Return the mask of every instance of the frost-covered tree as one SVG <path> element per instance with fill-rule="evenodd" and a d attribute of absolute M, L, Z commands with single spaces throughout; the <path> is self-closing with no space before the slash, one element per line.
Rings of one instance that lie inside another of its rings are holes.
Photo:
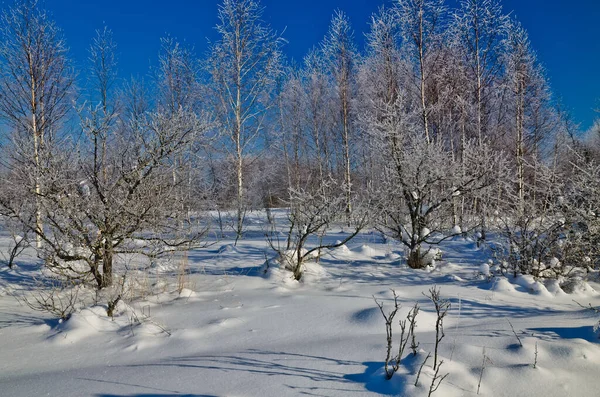
<path fill-rule="evenodd" d="M 318 260 L 323 250 L 337 248 L 351 241 L 367 225 L 368 217 L 368 206 L 358 205 L 350 216 L 345 211 L 345 193 L 334 180 L 330 180 L 320 185 L 310 185 L 296 189 L 291 189 L 289 193 L 289 212 L 288 216 L 290 227 L 288 231 L 286 244 L 284 249 L 271 240 L 270 244 L 278 253 L 278 260 L 282 266 L 292 272 L 294 280 L 301 280 L 303 275 L 305 262 L 311 259 Z M 322 238 L 335 223 L 345 222 L 350 231 L 343 239 L 333 242 L 328 242 Z"/>
<path fill-rule="evenodd" d="M 349 217 L 352 211 L 352 177 L 351 173 L 352 157 L 352 148 L 354 113 L 353 105 L 357 56 L 357 52 L 354 42 L 354 36 L 348 16 L 341 11 L 335 11 L 328 31 L 322 43 L 321 48 L 331 81 L 333 90 L 336 94 L 337 118 L 338 123 L 336 129 L 341 141 L 342 162 L 341 167 L 343 173 L 344 187 L 346 194 L 346 211 Z"/>
<path fill-rule="evenodd" d="M 159 63 L 156 78 L 156 83 L 158 91 L 157 95 L 159 107 L 164 111 L 175 113 L 180 109 L 189 110 L 196 110 L 198 106 L 200 92 L 198 80 L 199 68 L 199 63 L 193 55 L 193 50 L 176 41 L 173 37 L 167 36 L 160 39 L 161 46 L 159 57 Z"/>
<path fill-rule="evenodd" d="M 586 270 L 596 269 L 600 268 L 600 167 L 598 159 L 586 159 L 584 155 L 574 151 L 569 162 L 572 169 L 568 172 L 569 178 L 565 178 L 566 182 L 564 193 L 558 200 L 561 206 L 568 232 L 562 236 L 563 242 L 559 245 L 560 251 L 556 255 L 562 265 L 562 274 L 574 267 L 580 267 Z"/>
<path fill-rule="evenodd" d="M 524 200 L 524 165 L 525 143 L 525 100 L 528 82 L 533 71 L 534 56 L 530 48 L 528 36 L 524 29 L 519 25 L 515 25 L 509 31 L 507 43 L 508 48 L 507 51 L 508 58 L 507 63 L 508 74 L 512 84 L 512 92 L 514 96 L 515 134 L 516 148 L 515 153 L 517 173 L 517 182 L 518 186 L 517 191 L 518 201 L 522 204 Z"/>
<path fill-rule="evenodd" d="M 525 185 L 521 192 L 516 176 L 503 186 L 502 205 L 497 217 L 500 222 L 500 234 L 505 243 L 498 247 L 497 255 L 501 262 L 502 269 L 516 276 L 520 274 L 530 274 L 537 277 L 556 278 L 562 283 L 569 284 L 569 278 L 585 276 L 591 269 L 597 269 L 600 264 L 600 252 L 597 247 L 600 240 L 600 224 L 597 209 L 600 205 L 598 198 L 599 183 L 598 174 L 600 170 L 597 163 L 574 150 L 568 149 L 563 152 L 565 158 L 546 164 L 533 155 L 524 159 Z M 521 201 L 520 193 L 525 196 Z"/>
<path fill-rule="evenodd" d="M 498 176 L 489 170 L 505 169 L 503 156 L 499 153 L 495 153 L 486 145 L 480 145 L 472 141 L 467 144 L 464 152 L 466 168 L 462 172 L 461 164 L 439 139 L 428 143 L 424 135 L 417 132 L 400 117 L 386 119 L 385 123 L 372 131 L 373 152 L 378 154 L 378 162 L 380 166 L 380 178 L 373 184 L 373 193 L 376 198 L 378 217 L 377 226 L 383 233 L 401 242 L 408 249 L 407 262 L 411 268 L 421 268 L 429 263 L 428 254 L 431 246 L 439 243 L 449 237 L 463 232 L 463 230 L 453 230 L 454 223 L 453 206 L 455 197 L 466 197 L 468 201 L 484 190 L 492 188 L 498 181 Z M 475 227 L 478 222 L 472 222 L 470 226 Z"/>
<path fill-rule="evenodd" d="M 306 129 L 307 121 L 306 113 L 308 106 L 302 78 L 299 71 L 289 68 L 286 74 L 286 77 L 281 94 L 279 96 L 279 119 L 281 127 L 281 132 L 280 143 L 285 160 L 287 173 L 288 185 L 288 189 L 299 189 L 300 185 L 307 180 L 312 166 L 307 141 L 309 137 Z"/>
<path fill-rule="evenodd" d="M 238 238 L 242 237 L 244 219 L 247 208 L 245 188 L 245 165 L 246 157 L 260 148 L 260 136 L 264 132 L 267 113 L 275 104 L 273 96 L 277 81 L 282 72 L 281 51 L 283 40 L 261 21 L 262 9 L 256 0 L 225 0 L 219 8 L 219 23 L 216 28 L 220 39 L 212 45 L 210 56 L 206 64 L 211 77 L 210 97 L 213 101 L 213 106 L 225 144 L 228 153 L 233 159 L 235 169 L 236 207 L 237 212 L 235 229 Z"/>
<path fill-rule="evenodd" d="M 485 137 L 494 138 L 489 128 L 491 111 L 491 103 L 496 93 L 494 86 L 502 71 L 502 63 L 500 59 L 503 52 L 503 42 L 509 22 L 508 16 L 503 13 L 502 8 L 498 0 L 463 0 L 453 18 L 452 31 L 455 38 L 461 49 L 463 58 L 469 74 L 469 84 L 473 92 L 474 122 L 475 127 L 474 136 L 481 142 Z"/>
<path fill-rule="evenodd" d="M 92 281 L 98 289 L 110 286 L 113 281 L 114 263 L 121 255 L 134 254 L 157 257 L 166 252 L 178 249 L 186 249 L 195 245 L 203 230 L 181 211 L 177 201 L 179 191 L 171 179 L 173 164 L 170 159 L 186 148 L 206 130 L 206 124 L 194 114 L 181 110 L 175 114 L 155 113 L 145 115 L 143 119 L 133 120 L 131 128 L 110 131 L 110 137 L 104 142 L 95 139 L 93 113 L 81 123 L 84 132 L 82 141 L 75 143 L 68 140 L 61 142 L 62 149 L 51 152 L 51 159 L 39 173 L 45 189 L 37 199 L 42 210 L 45 229 L 39 230 L 32 219 L 20 210 L 23 204 L 36 200 L 27 191 L 27 181 L 36 170 L 32 167 L 16 170 L 4 176 L 2 182 L 10 186 L 0 199 L 2 211 L 19 221 L 45 242 L 37 253 L 45 260 L 46 268 L 62 277 Z M 94 155 L 102 144 L 106 145 L 104 154 L 101 158 L 101 167 L 97 167 Z"/>
<path fill-rule="evenodd" d="M 405 50 L 413 66 L 412 72 L 416 77 L 420 111 L 419 111 L 425 137 L 428 142 L 432 139 L 430 120 L 431 105 L 428 101 L 427 92 L 431 83 L 431 75 L 436 59 L 441 53 L 437 48 L 441 43 L 443 30 L 442 19 L 445 14 L 444 0 L 396 0 L 395 9 L 400 24 Z"/>
<path fill-rule="evenodd" d="M 13 151 L 23 164 L 32 163 L 36 171 L 27 182 L 36 197 L 42 196 L 44 188 L 39 174 L 47 161 L 44 152 L 58 132 L 72 107 L 71 103 L 74 74 L 67 57 L 67 48 L 60 31 L 47 14 L 40 7 L 37 0 L 19 0 L 13 5 L 4 10 L 1 17 L 0 36 L 0 116 L 10 129 L 13 140 L 17 139 L 20 143 Z M 36 230 L 41 233 L 43 228 L 41 208 L 35 205 Z M 36 244 L 39 249 L 42 242 L 38 235 Z"/>
<path fill-rule="evenodd" d="M 368 51 L 360 66 L 358 74 L 358 104 L 359 122 L 363 129 L 367 130 L 377 122 L 381 122 L 392 115 L 405 84 L 402 67 L 404 66 L 399 47 L 400 35 L 399 24 L 394 11 L 382 7 L 378 12 L 371 17 L 369 32 L 366 34 Z"/>
<path fill-rule="evenodd" d="M 199 82 L 200 62 L 193 56 L 193 49 L 178 42 L 169 35 L 160 39 L 161 44 L 158 61 L 158 67 L 155 75 L 157 95 L 157 106 L 160 111 L 169 114 L 177 114 L 180 110 L 201 113 L 201 86 Z M 187 197 L 180 197 L 177 201 L 181 203 L 183 208 L 190 208 L 194 206 L 192 193 L 199 183 L 202 167 L 197 164 L 197 150 L 191 146 L 188 150 L 184 150 L 176 157 L 171 160 L 176 163 L 172 177 L 174 186 L 183 181 L 188 184 Z"/>
<path fill-rule="evenodd" d="M 106 26 L 101 30 L 97 30 L 89 50 L 89 59 L 90 63 L 89 74 L 90 93 L 92 105 L 97 101 L 106 113 L 108 113 L 109 102 L 113 102 L 114 106 L 114 98 L 110 98 L 114 91 L 118 75 L 117 70 L 117 57 L 116 53 L 117 47 L 113 37 L 113 32 Z"/>
<path fill-rule="evenodd" d="M 305 94 L 306 106 L 305 111 L 307 128 L 314 154 L 314 158 L 317 163 L 320 184 L 324 182 L 327 176 L 333 172 L 333 163 L 332 132 L 334 124 L 334 110 L 332 105 L 334 93 L 329 88 L 328 79 L 325 62 L 321 52 L 316 49 L 311 49 L 304 59 L 304 64 L 301 72 L 301 76 Z"/>
<path fill-rule="evenodd" d="M 508 135 L 514 148 L 514 154 L 517 185 L 517 194 L 520 203 L 523 203 L 526 179 L 524 164 L 527 157 L 543 155 L 543 145 L 547 140 L 552 130 L 557 130 L 557 116 L 554 108 L 551 104 L 548 86 L 543 70 L 537 61 L 536 56 L 531 47 L 527 33 L 517 21 L 513 21 L 509 27 L 507 38 L 505 43 L 506 49 L 503 55 L 505 67 L 505 81 L 509 88 L 506 98 L 505 108 L 510 120 L 507 124 L 511 127 Z"/>

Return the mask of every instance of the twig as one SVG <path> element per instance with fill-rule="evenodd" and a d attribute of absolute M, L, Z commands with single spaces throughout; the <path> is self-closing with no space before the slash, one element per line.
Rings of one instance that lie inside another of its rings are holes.
<path fill-rule="evenodd" d="M 438 369 L 438 353 L 439 345 L 442 340 L 445 336 L 443 324 L 444 319 L 447 314 L 449 309 L 451 305 L 449 301 L 441 298 L 440 293 L 440 289 L 434 286 L 429 291 L 429 295 L 424 295 L 431 300 L 434 305 L 436 312 L 436 333 L 434 351 L 434 370 Z"/>
<path fill-rule="evenodd" d="M 417 322 L 416 323 L 416 318 L 420 310 L 418 303 L 415 303 L 414 307 L 408 314 L 407 318 L 410 324 L 409 329 L 409 333 L 411 336 L 411 349 L 414 357 L 417 355 L 417 350 L 420 344 L 416 339 L 415 330 Z"/>
<path fill-rule="evenodd" d="M 441 367 L 444 362 L 445 361 L 441 360 L 438 365 L 431 383 L 429 391 L 428 396 L 429 397 L 437 390 L 442 382 L 449 374 L 449 373 L 446 374 L 440 378 L 439 376 L 439 372 Z M 436 383 L 437 380 L 437 385 Z"/>
<path fill-rule="evenodd" d="M 486 365 L 487 361 L 486 350 L 484 345 L 483 350 L 483 354 L 482 365 L 480 373 L 478 385 L 477 390 L 477 394 L 479 394 L 483 375 Z"/>
<path fill-rule="evenodd" d="M 521 340 L 517 334 L 512 324 L 508 318 L 506 318 L 506 319 L 510 326 L 514 335 L 517 339 L 520 346 L 521 347 L 523 347 L 522 341 Z"/>
<path fill-rule="evenodd" d="M 592 306 L 590 302 L 588 305 L 590 306 L 585 306 L 578 302 L 574 300 L 572 301 L 574 302 L 582 308 L 590 310 L 597 314 L 600 313 L 600 309 L 597 308 Z"/>
<path fill-rule="evenodd" d="M 429 352 L 425 359 L 420 366 L 420 367 L 417 374 L 414 386 L 418 386 L 418 382 L 423 368 L 428 360 L 431 356 L 431 353 Z"/>
<path fill-rule="evenodd" d="M 376 298 L 373 296 L 375 302 L 379 308 L 381 313 L 385 320 L 386 326 L 387 351 L 384 367 L 386 373 L 386 377 L 388 380 L 392 378 L 394 373 L 398 370 L 398 360 L 394 360 L 394 362 L 390 371 L 389 364 L 392 360 L 391 358 L 391 354 L 393 339 L 392 323 L 395 316 L 400 307 L 398 302 L 398 298 L 396 292 L 392 290 L 394 297 L 394 309 L 388 314 L 385 313 L 383 307 L 383 302 L 378 302 Z"/>

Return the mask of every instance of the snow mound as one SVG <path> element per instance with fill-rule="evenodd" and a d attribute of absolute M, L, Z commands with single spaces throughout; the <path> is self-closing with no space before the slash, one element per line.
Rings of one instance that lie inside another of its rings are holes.
<path fill-rule="evenodd" d="M 344 244 L 334 249 L 335 252 L 338 253 L 342 253 L 346 254 L 351 252 L 349 248 Z M 342 242 L 338 240 L 336 243 L 337 244 L 338 244 Z"/>
<path fill-rule="evenodd" d="M 353 252 L 361 254 L 368 257 L 383 257 L 384 253 L 365 244 L 352 250 Z"/>
<path fill-rule="evenodd" d="M 200 296 L 196 292 L 192 290 L 187 288 L 183 288 L 179 293 L 179 295 L 178 299 L 183 299 L 187 300 L 190 299 L 197 298 Z"/>
<path fill-rule="evenodd" d="M 430 248 L 423 256 L 422 260 L 425 265 L 426 263 L 426 267 L 431 267 L 433 271 L 434 270 L 436 266 L 436 261 L 440 261 L 442 258 L 442 250 L 438 248 Z"/>
<path fill-rule="evenodd" d="M 514 283 L 524 288 L 527 292 L 532 294 L 537 295 L 548 297 L 553 297 L 554 295 L 549 292 L 544 284 L 539 281 L 535 280 L 533 276 L 529 275 L 521 275 L 514 279 Z"/>
<path fill-rule="evenodd" d="M 592 296 L 598 294 L 583 278 L 579 277 L 574 277 L 560 283 L 560 286 L 566 293 L 571 294 L 583 296 Z"/>
<path fill-rule="evenodd" d="M 402 257 L 402 256 L 396 253 L 392 252 L 388 252 L 385 256 L 385 259 L 389 261 L 397 261 L 403 258 Z"/>
<path fill-rule="evenodd" d="M 364 325 L 367 324 L 378 324 L 383 322 L 383 318 L 378 307 L 371 307 L 365 309 L 359 310 L 353 313 L 350 318 L 351 323 Z"/>
<path fill-rule="evenodd" d="M 265 278 L 272 280 L 281 281 L 285 285 L 289 287 L 297 287 L 300 281 L 294 280 L 293 271 L 296 265 L 295 251 L 290 250 L 283 254 L 278 258 L 266 261 L 262 268 L 262 272 Z M 309 259 L 303 262 L 301 266 L 302 276 L 300 282 L 305 283 L 312 283 L 328 276 L 327 272 L 321 265 Z"/>
<path fill-rule="evenodd" d="M 546 288 L 552 295 L 557 296 L 563 296 L 567 295 L 561 287 L 559 281 L 557 280 L 547 280 L 545 283 Z"/>
<path fill-rule="evenodd" d="M 427 395 L 435 372 L 433 368 L 433 361 L 430 357 L 425 365 L 421 366 L 427 355 L 424 350 L 420 350 L 415 357 L 411 352 L 403 357 L 399 370 L 390 381 L 386 379 L 384 367 L 374 367 L 364 378 L 366 388 L 381 395 L 390 395 L 408 397 L 419 397 Z M 437 359 L 445 361 L 441 369 L 444 373 L 448 373 L 449 377 L 441 383 L 437 392 L 440 396 L 449 397 L 463 397 L 466 391 L 476 390 L 478 381 L 477 372 L 463 364 L 441 356 Z M 415 375 L 421 370 L 419 381 L 415 387 Z M 456 387 L 457 383 L 461 387 Z"/>
<path fill-rule="evenodd" d="M 485 263 L 479 266 L 479 273 L 483 276 L 487 278 L 490 277 L 490 268 L 489 264 Z"/>
<path fill-rule="evenodd" d="M 315 262 L 306 262 L 303 264 L 304 268 L 302 280 L 308 282 L 317 281 L 323 278 L 327 277 L 328 273 L 321 265 Z"/>
<path fill-rule="evenodd" d="M 503 277 L 499 277 L 494 280 L 490 289 L 490 290 L 498 292 L 513 292 L 515 291 L 515 287 L 509 282 L 507 278 Z"/>
<path fill-rule="evenodd" d="M 95 306 L 84 309 L 77 313 L 72 314 L 70 318 L 65 321 L 61 321 L 55 329 L 57 333 L 49 338 L 54 343 L 63 345 L 77 343 L 85 339 L 96 335 L 100 333 L 115 331 L 120 328 L 118 324 L 110 319 L 106 313 L 106 307 L 100 306 Z"/>

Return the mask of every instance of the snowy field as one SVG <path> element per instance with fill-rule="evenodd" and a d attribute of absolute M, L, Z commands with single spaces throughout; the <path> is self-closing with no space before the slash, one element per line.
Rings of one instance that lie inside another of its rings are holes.
<path fill-rule="evenodd" d="M 394 242 L 384 242 L 379 234 L 367 230 L 347 245 L 324 253 L 320 265 L 308 265 L 303 282 L 292 281 L 289 273 L 272 267 L 265 273 L 263 264 L 275 255 L 264 239 L 265 226 L 258 214 L 248 219 L 247 237 L 234 246 L 231 239 L 220 239 L 208 248 L 189 253 L 189 275 L 180 294 L 177 290 L 177 269 L 165 265 L 152 268 L 151 288 L 156 295 L 119 304 L 113 319 L 106 316 L 106 306 L 88 306 L 63 323 L 46 314 L 33 311 L 14 297 L 30 294 L 41 274 L 34 258 L 21 256 L 15 269 L 0 268 L 0 396 L 93 396 L 97 397 L 202 396 L 428 396 L 433 373 L 431 359 L 424 365 L 417 387 L 414 382 L 422 362 L 434 346 L 436 316 L 431 302 L 424 295 L 435 285 L 452 304 L 445 321 L 445 336 L 440 345 L 442 364 L 439 375 L 449 374 L 433 395 L 443 397 L 479 395 L 484 396 L 595 396 L 600 388 L 600 346 L 594 328 L 599 315 L 576 304 L 600 306 L 600 285 L 592 280 L 575 285 L 568 295 L 555 283 L 541 283 L 529 278 L 510 279 L 499 277 L 488 280 L 480 271 L 491 255 L 485 247 L 479 248 L 472 239 L 455 238 L 442 243 L 442 257 L 431 270 L 411 270 L 401 260 L 402 248 Z M 384 302 L 384 311 L 393 309 L 393 288 L 403 304 L 394 322 L 394 350 L 401 335 L 397 319 L 403 319 L 416 301 L 421 305 L 416 331 L 420 352 L 414 358 L 407 347 L 398 372 L 390 381 L 385 380 L 383 366 L 386 350 L 385 322 L 373 298 Z M 332 229 L 327 237 L 333 241 L 344 238 L 340 227 Z"/>

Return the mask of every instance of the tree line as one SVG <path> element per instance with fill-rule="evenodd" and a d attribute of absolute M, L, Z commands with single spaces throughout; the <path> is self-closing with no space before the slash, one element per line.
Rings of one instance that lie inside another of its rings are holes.
<path fill-rule="evenodd" d="M 157 65 L 146 79 L 118 79 L 117 45 L 109 28 L 98 30 L 90 45 L 86 82 L 79 84 L 61 31 L 36 0 L 18 0 L 3 11 L 0 32 L 0 115 L 2 126 L 0 215 L 33 242 L 46 267 L 63 276 L 89 278 L 99 289 L 113 284 L 113 263 L 120 255 L 139 254 L 155 259 L 169 252 L 200 247 L 209 228 L 205 214 L 215 214 L 221 235 L 233 231 L 236 241 L 244 236 L 246 213 L 259 208 L 289 207 L 289 229 L 284 252 L 292 250 L 294 276 L 299 279 L 309 237 L 317 237 L 324 249 L 336 246 L 321 242 L 327 228 L 337 221 L 353 236 L 368 225 L 404 245 L 410 267 L 420 268 L 431 264 L 431 247 L 450 237 L 472 233 L 483 243 L 490 232 L 497 233 L 502 244 L 493 244 L 501 271 L 559 277 L 598 267 L 598 172 L 599 144 L 579 138 L 578 127 L 553 97 L 544 70 L 520 22 L 502 9 L 499 0 L 463 0 L 453 9 L 442 0 L 392 0 L 371 17 L 364 51 L 358 50 L 350 19 L 343 11 L 335 11 L 326 36 L 297 64 L 285 60 L 285 38 L 262 21 L 263 7 L 255 0 L 223 0 L 218 11 L 217 37 L 204 60 L 196 57 L 192 49 L 170 37 L 163 37 Z"/>

